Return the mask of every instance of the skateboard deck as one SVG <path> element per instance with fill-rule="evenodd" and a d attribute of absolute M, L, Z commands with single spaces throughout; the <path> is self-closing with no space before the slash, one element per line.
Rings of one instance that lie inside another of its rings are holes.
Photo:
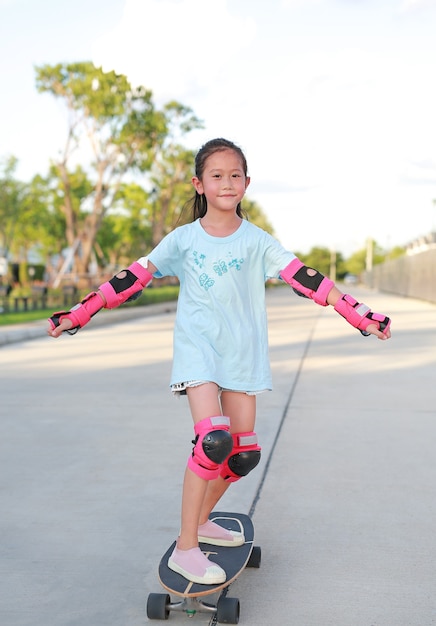
<path fill-rule="evenodd" d="M 236 579 L 246 567 L 260 567 L 260 547 L 253 546 L 254 534 L 254 529 L 251 519 L 245 514 L 229 512 L 213 512 L 208 518 L 227 529 L 244 533 L 245 543 L 238 547 L 225 547 L 208 544 L 200 543 L 200 547 L 210 560 L 216 563 L 223 568 L 227 575 L 226 581 L 222 583 L 213 585 L 207 585 L 190 582 L 184 577 L 168 568 L 167 562 L 175 546 L 175 542 L 170 546 L 161 559 L 158 570 L 159 581 L 168 594 L 150 594 L 147 603 L 147 616 L 152 619 L 167 619 L 171 610 L 185 611 L 190 617 L 198 611 L 217 613 L 218 622 L 229 623 L 238 623 L 239 615 L 239 599 L 226 597 L 227 588 Z M 207 604 L 201 599 L 215 593 L 221 594 L 216 605 Z M 172 603 L 169 594 L 178 596 L 183 601 Z"/>

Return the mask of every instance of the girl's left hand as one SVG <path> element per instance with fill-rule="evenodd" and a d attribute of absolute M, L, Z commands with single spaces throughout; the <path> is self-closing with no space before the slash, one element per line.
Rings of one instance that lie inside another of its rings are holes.
<path fill-rule="evenodd" d="M 386 340 L 390 338 L 391 336 L 390 323 L 387 329 L 383 332 L 379 330 L 378 329 L 376 324 L 371 324 L 367 326 L 366 331 L 367 332 L 374 335 L 379 339 L 382 340 Z"/>

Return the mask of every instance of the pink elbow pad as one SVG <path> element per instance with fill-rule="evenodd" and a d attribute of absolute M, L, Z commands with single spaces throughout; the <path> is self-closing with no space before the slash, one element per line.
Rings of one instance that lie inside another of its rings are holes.
<path fill-rule="evenodd" d="M 324 306 L 328 306 L 327 298 L 329 293 L 334 286 L 334 282 L 327 278 L 322 274 L 316 270 L 305 265 L 296 257 L 285 269 L 280 272 L 282 279 L 287 283 L 300 295 L 310 298 L 320 305 Z"/>
<path fill-rule="evenodd" d="M 130 299 L 134 299 L 134 296 L 139 294 L 152 280 L 152 274 L 138 262 L 133 262 L 127 269 L 120 272 L 107 282 L 99 287 L 106 300 L 105 308 L 114 308 Z"/>

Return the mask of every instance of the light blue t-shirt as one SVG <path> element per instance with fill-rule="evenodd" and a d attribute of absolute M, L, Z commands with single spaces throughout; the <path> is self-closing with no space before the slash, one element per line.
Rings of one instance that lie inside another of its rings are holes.
<path fill-rule="evenodd" d="M 285 250 L 277 240 L 261 229 L 245 220 L 232 235 L 220 238 L 209 235 L 200 224 L 200 219 L 177 228 L 165 237 L 147 258 L 159 269 L 156 277 L 175 276 L 179 279 L 180 289 L 174 333 L 174 354 L 171 384 L 195 380 L 211 381 L 226 389 L 255 392 L 272 388 L 272 382 L 268 350 L 268 335 L 265 296 L 265 282 L 267 278 L 275 278 L 296 256 Z"/>

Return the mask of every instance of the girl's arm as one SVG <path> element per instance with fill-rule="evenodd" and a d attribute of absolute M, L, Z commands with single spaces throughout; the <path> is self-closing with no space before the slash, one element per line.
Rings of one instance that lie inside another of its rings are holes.
<path fill-rule="evenodd" d="M 313 299 L 317 303 L 323 306 L 330 305 L 353 326 L 358 329 L 365 336 L 372 334 L 381 340 L 385 340 L 391 337 L 390 325 L 392 320 L 384 315 L 372 312 L 368 306 L 355 300 L 352 296 L 342 293 L 331 280 L 327 278 L 315 269 L 306 266 L 296 257 L 285 269 L 280 272 L 280 276 L 300 295 Z"/>
<path fill-rule="evenodd" d="M 49 325 L 48 334 L 56 339 L 64 332 L 74 334 L 89 322 L 94 315 L 103 308 L 114 308 L 127 301 L 136 299 L 148 285 L 157 269 L 152 263 L 148 262 L 146 268 L 141 262 L 135 262 L 126 269 L 120 272 L 107 282 L 101 285 L 98 290 L 89 294 L 69 311 L 62 311 L 54 313 L 49 319 Z"/>

